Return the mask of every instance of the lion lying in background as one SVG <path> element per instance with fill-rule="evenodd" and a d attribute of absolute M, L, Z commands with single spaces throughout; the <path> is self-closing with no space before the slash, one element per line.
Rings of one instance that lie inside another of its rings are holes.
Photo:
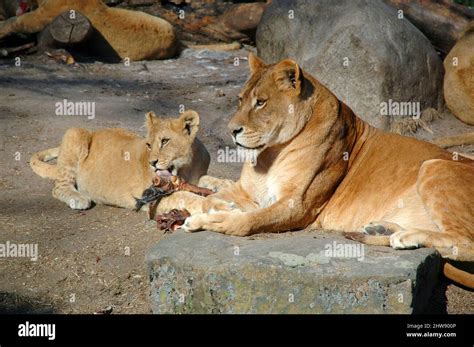
<path fill-rule="evenodd" d="M 465 123 L 470 125 L 474 125 L 474 23 L 470 23 L 464 31 L 461 37 L 446 57 L 444 61 L 445 74 L 444 79 L 444 96 L 446 104 L 452 113 L 459 119 Z M 443 137 L 435 140 L 434 143 L 444 148 L 461 145 L 470 144 L 474 144 L 474 131 L 459 135 Z"/>
<path fill-rule="evenodd" d="M 174 29 L 170 23 L 160 18 L 141 12 L 109 7 L 99 0 L 38 0 L 39 7 L 35 10 L 17 17 L 12 17 L 0 23 L 0 39 L 12 33 L 35 33 L 41 31 L 59 15 L 64 12 L 73 10 L 81 13 L 89 19 L 92 25 L 104 38 L 121 59 L 129 58 L 131 61 L 151 59 L 164 59 L 172 57 L 177 53 L 179 42 Z"/>
<path fill-rule="evenodd" d="M 251 54 L 249 60 L 251 75 L 240 95 L 240 105 L 229 124 L 235 144 L 256 154 L 256 163 L 246 162 L 243 167 L 240 180 L 203 200 L 202 213 L 194 214 L 187 219 L 183 227 L 189 231 L 210 230 L 231 235 L 244 236 L 262 232 L 280 232 L 313 226 L 330 230 L 345 231 L 347 237 L 369 244 L 391 246 L 396 249 L 423 247 L 435 247 L 445 258 L 463 261 L 474 261 L 474 161 L 450 153 L 430 143 L 382 131 L 372 127 L 360 119 L 325 87 L 292 60 L 284 60 L 276 64 L 268 65 Z M 474 287 L 474 276 L 446 264 L 445 275 L 467 286 Z"/>
<path fill-rule="evenodd" d="M 205 147 L 196 137 L 199 126 L 199 115 L 194 111 L 188 110 L 176 119 L 160 119 L 151 111 L 146 116 L 147 135 L 145 139 L 123 129 L 107 129 L 92 132 L 81 128 L 72 128 L 67 130 L 59 147 L 53 148 L 33 154 L 30 163 L 33 171 L 42 177 L 54 180 L 53 196 L 63 202 L 73 209 L 88 209 L 93 202 L 134 209 L 137 198 L 141 197 L 144 190 L 150 186 L 155 175 L 178 175 L 190 183 L 197 184 L 199 179 L 207 173 L 210 157 Z M 177 192 L 161 201 L 158 207 L 160 211 L 166 212 L 183 204 L 192 210 L 197 195 L 187 192 Z M 57 157 L 57 166 L 45 163 Z"/>
<path fill-rule="evenodd" d="M 455 116 L 467 124 L 474 125 L 474 22 L 464 31 L 462 36 L 446 57 L 444 61 L 445 72 L 444 85 L 444 94 L 447 106 L 452 111 Z"/>

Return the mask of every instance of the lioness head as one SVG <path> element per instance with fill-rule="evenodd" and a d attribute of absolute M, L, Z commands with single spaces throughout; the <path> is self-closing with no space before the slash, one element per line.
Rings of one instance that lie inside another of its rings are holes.
<path fill-rule="evenodd" d="M 189 110 L 176 119 L 166 119 L 158 118 L 153 111 L 146 114 L 146 124 L 147 130 L 146 145 L 149 151 L 149 163 L 156 172 L 160 175 L 177 175 L 179 169 L 192 162 L 192 145 L 199 127 L 199 116 L 197 112 Z"/>
<path fill-rule="evenodd" d="M 230 121 L 229 126 L 235 144 L 243 148 L 254 150 L 258 153 L 269 147 L 287 142 L 299 133 L 306 123 L 308 116 L 303 108 L 305 80 L 301 69 L 295 61 L 288 59 L 275 64 L 268 65 L 250 52 L 249 57 L 249 66 L 252 74 L 239 95 L 239 105 L 237 111 Z"/>

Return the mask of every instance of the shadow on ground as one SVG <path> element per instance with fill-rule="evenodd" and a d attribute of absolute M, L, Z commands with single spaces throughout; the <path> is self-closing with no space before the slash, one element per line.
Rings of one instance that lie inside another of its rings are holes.
<path fill-rule="evenodd" d="M 52 304 L 45 302 L 41 299 L 36 297 L 30 297 L 13 293 L 4 292 L 0 292 L 0 314 L 51 314 L 56 312 Z"/>

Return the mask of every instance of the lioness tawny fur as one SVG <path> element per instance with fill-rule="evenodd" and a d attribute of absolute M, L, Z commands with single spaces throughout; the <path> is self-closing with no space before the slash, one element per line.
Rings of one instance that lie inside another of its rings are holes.
<path fill-rule="evenodd" d="M 435 247 L 445 258 L 474 262 L 474 161 L 460 156 L 456 156 L 430 143 L 382 131 L 372 127 L 354 115 L 353 111 L 307 72 L 303 71 L 295 61 L 287 59 L 275 64 L 268 65 L 251 53 L 248 61 L 252 73 L 240 94 L 239 107 L 229 124 L 236 145 L 255 152 L 258 156 L 255 163 L 245 162 L 239 181 L 204 199 L 201 213 L 188 217 L 183 227 L 189 231 L 210 230 L 227 234 L 243 236 L 261 232 L 277 232 L 314 226 L 321 228 L 348 232 L 347 237 L 370 244 L 389 245 L 397 249 L 420 247 Z M 473 275 L 465 273 L 462 277 L 465 285 L 474 286 Z"/>

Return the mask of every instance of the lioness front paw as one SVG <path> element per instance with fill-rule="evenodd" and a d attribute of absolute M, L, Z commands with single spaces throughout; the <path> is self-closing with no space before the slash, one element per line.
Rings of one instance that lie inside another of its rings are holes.
<path fill-rule="evenodd" d="M 234 211 L 232 212 L 215 212 L 211 214 L 204 213 L 198 214 L 188 217 L 182 227 L 186 232 L 192 232 L 206 230 L 223 233 L 228 235 L 241 236 L 246 236 L 250 234 L 250 225 L 247 221 L 246 214 L 239 211 Z"/>
<path fill-rule="evenodd" d="M 361 232 L 368 235 L 382 235 L 387 236 L 392 234 L 392 231 L 384 226 L 379 224 L 369 223 L 369 224 L 364 226 L 361 228 Z"/>
<path fill-rule="evenodd" d="M 215 213 L 219 211 L 231 211 L 236 209 L 236 204 L 233 202 L 231 202 L 221 199 L 210 196 L 211 197 L 207 197 L 203 204 L 203 212 L 206 213 Z"/>
<path fill-rule="evenodd" d="M 401 231 L 395 233 L 390 236 L 390 246 L 395 249 L 412 249 L 420 247 L 420 236 L 423 237 L 423 233 L 420 233 L 416 231 Z"/>
<path fill-rule="evenodd" d="M 361 232 L 370 235 L 384 236 L 388 236 L 400 231 L 404 230 L 401 226 L 395 223 L 388 222 L 384 221 L 375 221 L 366 225 L 361 228 Z"/>
<path fill-rule="evenodd" d="M 203 223 L 201 215 L 206 215 L 203 213 L 199 213 L 201 214 L 195 214 L 187 218 L 181 227 L 184 231 L 188 232 L 192 232 L 201 231 L 203 226 Z"/>

